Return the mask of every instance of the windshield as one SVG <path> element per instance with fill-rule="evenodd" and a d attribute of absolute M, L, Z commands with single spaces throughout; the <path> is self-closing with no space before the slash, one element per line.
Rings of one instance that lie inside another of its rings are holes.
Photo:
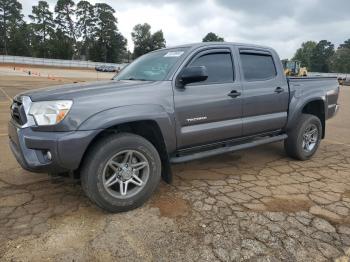
<path fill-rule="evenodd" d="M 295 62 L 293 61 L 288 61 L 286 65 L 286 68 L 289 69 L 294 70 L 295 64 Z"/>
<path fill-rule="evenodd" d="M 146 54 L 142 56 L 133 62 L 124 69 L 116 76 L 115 76 L 114 80 L 133 80 L 156 81 L 161 81 L 165 79 L 172 68 L 179 59 L 184 55 L 188 48 L 178 48 L 172 49 L 162 50 Z"/>

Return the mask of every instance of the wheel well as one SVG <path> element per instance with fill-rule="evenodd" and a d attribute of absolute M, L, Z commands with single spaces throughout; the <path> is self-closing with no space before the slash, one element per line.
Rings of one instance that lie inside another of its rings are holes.
<path fill-rule="evenodd" d="M 322 138 L 326 137 L 325 136 L 325 114 L 324 101 L 322 100 L 317 100 L 307 103 L 303 108 L 302 113 L 309 114 L 313 115 L 319 118 L 321 122 L 322 126 Z"/>
<path fill-rule="evenodd" d="M 120 124 L 110 127 L 104 130 L 97 135 L 90 143 L 84 154 L 83 158 L 80 165 L 83 163 L 86 153 L 93 148 L 94 145 L 101 139 L 112 134 L 124 132 L 131 133 L 141 136 L 153 144 L 153 145 L 157 150 L 159 154 L 162 164 L 162 178 L 169 184 L 172 180 L 172 175 L 169 161 L 165 143 L 162 133 L 158 125 L 155 121 L 149 120 L 142 121 L 138 121 Z"/>

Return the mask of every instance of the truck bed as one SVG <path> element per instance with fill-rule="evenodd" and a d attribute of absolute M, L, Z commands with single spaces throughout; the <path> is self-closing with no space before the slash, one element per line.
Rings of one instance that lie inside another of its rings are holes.
<path fill-rule="evenodd" d="M 337 89 L 338 85 L 338 82 L 336 77 L 287 77 L 291 92 L 292 91 L 296 90 L 294 91 L 305 93 L 303 92 L 308 92 L 311 90 L 318 90 L 322 89 L 325 91 Z"/>
<path fill-rule="evenodd" d="M 332 81 L 337 80 L 337 77 L 335 76 L 314 76 L 312 77 L 287 77 L 287 78 L 289 82 L 312 81 Z"/>
<path fill-rule="evenodd" d="M 338 108 L 337 102 L 339 93 L 339 85 L 337 77 L 318 77 L 287 77 L 289 85 L 290 91 L 290 102 L 291 108 L 299 108 L 303 106 L 298 104 L 300 100 L 306 102 L 309 100 L 323 100 L 325 104 L 324 112 L 325 114 L 325 118 L 327 119 L 333 116 L 336 112 Z"/>

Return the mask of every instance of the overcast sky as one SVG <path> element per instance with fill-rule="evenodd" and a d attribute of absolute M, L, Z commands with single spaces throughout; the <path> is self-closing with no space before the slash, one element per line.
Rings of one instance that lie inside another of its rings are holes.
<path fill-rule="evenodd" d="M 223 37 L 228 41 L 268 45 L 276 49 L 282 58 L 290 58 L 303 41 L 311 40 L 318 41 L 324 39 L 331 41 L 337 46 L 345 40 L 350 38 L 350 0 L 225 0 L 179 0 L 175 1 L 165 0 L 91 0 L 90 3 L 105 2 L 112 6 L 116 11 L 116 16 L 118 20 L 118 27 L 121 32 L 128 40 L 128 45 L 131 50 L 133 49 L 131 34 L 132 29 L 135 24 L 148 22 L 152 27 L 152 31 L 162 29 L 168 46 L 194 42 L 200 42 L 207 33 L 212 31 Z M 27 16 L 31 11 L 33 5 L 37 5 L 38 0 L 19 0 L 23 6 L 23 13 Z M 56 2 L 55 0 L 48 0 L 52 11 Z"/>

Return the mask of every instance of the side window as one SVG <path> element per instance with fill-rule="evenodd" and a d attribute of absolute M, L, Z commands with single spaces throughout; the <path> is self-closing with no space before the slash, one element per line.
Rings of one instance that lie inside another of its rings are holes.
<path fill-rule="evenodd" d="M 275 66 L 273 59 L 271 55 L 258 54 L 246 53 L 242 53 L 241 52 L 240 57 L 242 64 L 244 76 L 245 79 L 249 81 L 260 80 L 264 80 L 274 78 L 277 74 Z"/>
<path fill-rule="evenodd" d="M 233 82 L 234 77 L 232 61 L 231 55 L 228 53 L 210 53 L 199 57 L 190 63 L 190 66 L 206 66 L 208 74 L 208 80 L 199 83 L 206 83 L 204 84 L 213 83 L 222 83 Z"/>

